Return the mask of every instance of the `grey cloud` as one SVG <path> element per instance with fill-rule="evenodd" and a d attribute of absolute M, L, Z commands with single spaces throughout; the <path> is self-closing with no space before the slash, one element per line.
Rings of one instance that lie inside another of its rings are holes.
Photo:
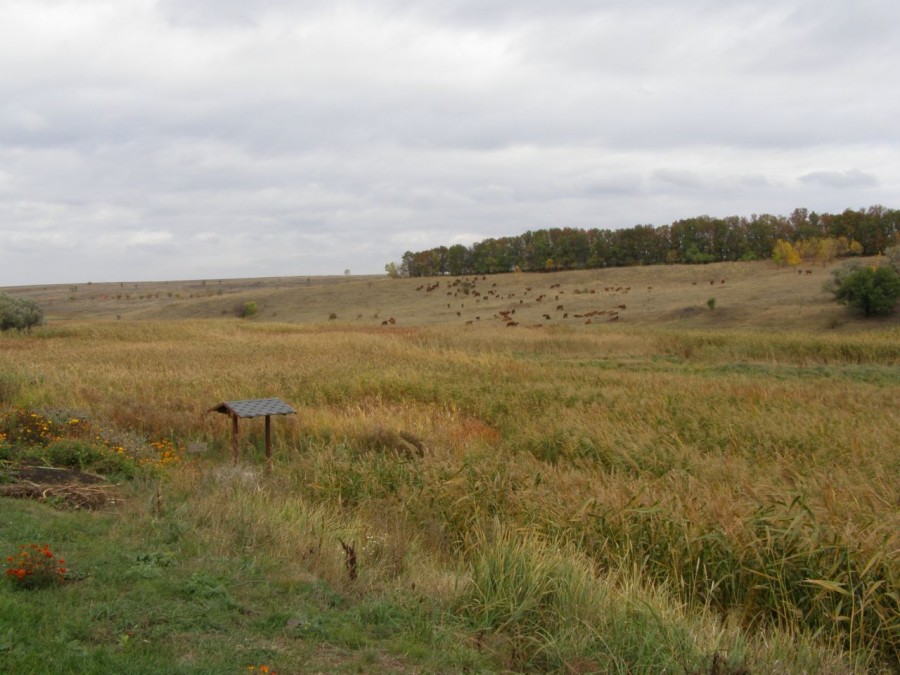
<path fill-rule="evenodd" d="M 807 184 L 812 184 L 824 187 L 842 189 L 846 188 L 867 187 L 876 186 L 878 182 L 875 176 L 856 169 L 845 171 L 819 171 L 813 172 L 800 176 L 800 181 Z"/>
<path fill-rule="evenodd" d="M 656 181 L 674 186 L 680 188 L 699 189 L 704 187 L 704 180 L 697 174 L 689 170 L 671 169 L 666 168 L 653 171 L 652 178 Z"/>
<path fill-rule="evenodd" d="M 0 75 L 0 285 L 31 281 L 176 277 L 376 272 L 405 250 L 550 226 L 619 227 L 708 213 L 788 212 L 799 205 L 820 211 L 850 207 L 838 186 L 865 188 L 875 202 L 887 203 L 900 191 L 896 127 L 900 96 L 886 83 L 899 56 L 897 3 L 794 0 L 776 5 L 758 0 L 667 2 L 502 0 L 334 2 L 167 0 L 146 4 L 85 2 L 72 22 L 73 5 L 17 3 L 0 6 L 0 61 L 14 65 Z M 810 171 L 835 163 L 864 171 Z"/>

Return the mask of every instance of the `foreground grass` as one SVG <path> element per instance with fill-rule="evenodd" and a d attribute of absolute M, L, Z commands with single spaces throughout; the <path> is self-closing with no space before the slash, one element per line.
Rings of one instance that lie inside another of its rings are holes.
<path fill-rule="evenodd" d="M 176 517 L 136 518 L 120 511 L 97 514 L 60 512 L 34 503 L 5 500 L 0 548 L 14 552 L 16 541 L 51 542 L 70 559 L 68 579 L 62 586 L 34 591 L 19 590 L 5 583 L 0 588 L 0 662 L 3 672 L 32 673 L 239 673 L 251 666 L 266 666 L 278 672 L 400 672 L 484 669 L 481 655 L 452 640 L 453 635 L 421 607 L 381 594 L 365 598 L 350 599 L 320 580 L 268 564 L 264 556 L 233 552 L 228 556 L 209 555 Z M 141 500 L 142 490 L 133 490 L 128 497 Z"/>
<path fill-rule="evenodd" d="M 78 551 L 88 561 L 110 560 L 107 585 L 92 585 L 92 575 L 52 592 L 80 595 L 61 621 L 77 623 L 108 584 L 150 589 L 100 640 L 81 639 L 89 658 L 110 658 L 141 643 L 148 671 L 224 672 L 268 659 L 284 672 L 348 669 L 417 670 L 568 670 L 572 672 L 708 672 L 725 665 L 733 672 L 862 672 L 896 668 L 900 634 L 897 616 L 900 453 L 897 448 L 900 341 L 895 329 L 842 336 L 609 328 L 597 330 L 380 330 L 223 322 L 199 323 L 83 323 L 2 339 L 0 391 L 4 400 L 39 409 L 65 409 L 148 435 L 211 444 L 210 457 L 172 468 L 162 485 L 134 484 L 127 508 L 104 514 L 54 514 L 44 527 L 31 506 L 9 510 L 32 529 L 1 531 L 9 546 L 43 534 L 51 544 L 78 540 L 78 517 L 107 528 Z M 261 431 L 247 424 L 243 439 L 248 464 L 229 469 L 226 419 L 202 413 L 221 400 L 278 395 L 298 407 L 297 417 L 275 421 L 275 475 L 260 475 Z M 23 639 L 5 617 L 0 636 L 13 630 L 0 657 L 34 659 L 54 631 Z M 350 581 L 339 539 L 356 547 L 359 578 Z M 214 623 L 177 618 L 207 604 Z M 137 619 L 138 607 L 162 613 L 148 627 Z M 412 452 L 403 436 L 416 438 L 427 447 L 422 458 Z M 155 637 L 133 644 L 130 623 Z M 149 508 L 159 489 L 163 511 Z M 134 582 L 135 566 L 151 577 Z"/>

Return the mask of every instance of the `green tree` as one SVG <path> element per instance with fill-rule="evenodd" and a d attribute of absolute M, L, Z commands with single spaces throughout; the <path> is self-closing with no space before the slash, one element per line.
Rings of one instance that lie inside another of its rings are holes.
<path fill-rule="evenodd" d="M 461 276 L 468 273 L 468 259 L 469 253 L 467 247 L 461 244 L 455 244 L 448 248 L 446 257 L 447 263 L 447 272 L 452 276 Z"/>
<path fill-rule="evenodd" d="M 853 265 L 847 265 L 834 272 L 834 278 L 827 289 L 834 293 L 838 302 L 862 309 L 866 316 L 892 314 L 900 297 L 900 276 L 894 268 L 888 265 L 877 267 Z"/>
<path fill-rule="evenodd" d="M 0 293 L 0 332 L 14 329 L 18 331 L 29 330 L 34 326 L 40 325 L 43 321 L 43 312 L 33 300 L 21 298 L 15 298 L 4 293 Z"/>

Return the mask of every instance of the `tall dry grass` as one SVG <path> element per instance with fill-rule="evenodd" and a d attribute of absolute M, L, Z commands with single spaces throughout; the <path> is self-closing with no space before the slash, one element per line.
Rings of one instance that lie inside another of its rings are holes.
<path fill-rule="evenodd" d="M 680 332 L 610 326 L 593 332 L 426 329 L 389 330 L 216 321 L 131 324 L 88 322 L 0 338 L 0 380 L 5 399 L 28 406 L 79 411 L 142 433 L 210 442 L 213 456 L 173 476 L 170 488 L 184 503 L 184 518 L 211 543 L 226 549 L 257 549 L 349 589 L 336 537 L 355 542 L 360 552 L 360 588 L 410 587 L 456 604 L 475 630 L 495 634 L 511 667 L 556 667 L 578 657 L 594 663 L 602 651 L 587 633 L 566 637 L 556 624 L 496 618 L 483 584 L 492 580 L 491 566 L 512 566 L 510 574 L 539 575 L 531 582 L 540 596 L 547 579 L 590 572 L 606 582 L 627 569 L 648 589 L 666 589 L 658 608 L 682 606 L 700 621 L 742 626 L 728 640 L 742 642 L 748 663 L 775 663 L 774 644 L 803 644 L 804 660 L 818 649 L 820 669 L 895 667 L 900 660 L 899 561 L 900 454 L 895 436 L 900 416 L 900 341 L 892 329 L 848 336 L 710 331 Z M 261 457 L 261 428 L 244 424 L 243 446 L 251 468 L 227 468 L 228 425 L 224 417 L 205 412 L 219 401 L 275 395 L 298 407 L 298 416 L 274 420 L 276 477 L 260 479 L 251 467 Z M 690 636 L 686 668 L 700 668 L 713 647 Z M 423 441 L 425 457 L 410 456 L 400 431 Z M 585 619 L 596 637 L 614 635 L 593 620 Z M 769 648 L 750 637 L 758 632 L 771 636 Z M 545 557 L 556 545 L 564 552 L 548 562 Z M 579 594 L 580 580 L 565 592 Z"/>

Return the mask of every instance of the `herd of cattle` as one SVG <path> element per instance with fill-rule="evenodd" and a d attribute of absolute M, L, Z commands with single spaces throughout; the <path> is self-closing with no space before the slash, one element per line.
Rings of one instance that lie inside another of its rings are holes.
<path fill-rule="evenodd" d="M 527 326 L 537 328 L 545 325 L 539 321 L 555 322 L 579 320 L 586 324 L 601 320 L 618 321 L 628 306 L 620 300 L 633 289 L 629 286 L 609 286 L 593 289 L 579 289 L 574 291 L 574 295 L 599 295 L 607 300 L 613 299 L 609 306 L 601 308 L 580 309 L 576 312 L 567 310 L 564 297 L 566 291 L 561 289 L 558 283 L 552 284 L 542 292 L 528 285 L 514 291 L 498 288 L 498 283 L 484 275 L 443 281 L 439 280 L 421 284 L 416 288 L 416 292 L 444 297 L 447 312 L 454 312 L 467 326 L 483 320 L 501 322 L 508 327 L 516 327 L 524 322 Z M 536 323 L 522 317 L 536 319 L 539 312 L 541 318 Z M 383 326 L 394 323 L 393 318 L 382 322 Z M 537 307 L 545 303 L 549 305 L 546 311 Z M 575 305 L 582 307 L 586 304 L 580 299 Z M 652 292 L 652 286 L 647 286 L 647 292 Z"/>

